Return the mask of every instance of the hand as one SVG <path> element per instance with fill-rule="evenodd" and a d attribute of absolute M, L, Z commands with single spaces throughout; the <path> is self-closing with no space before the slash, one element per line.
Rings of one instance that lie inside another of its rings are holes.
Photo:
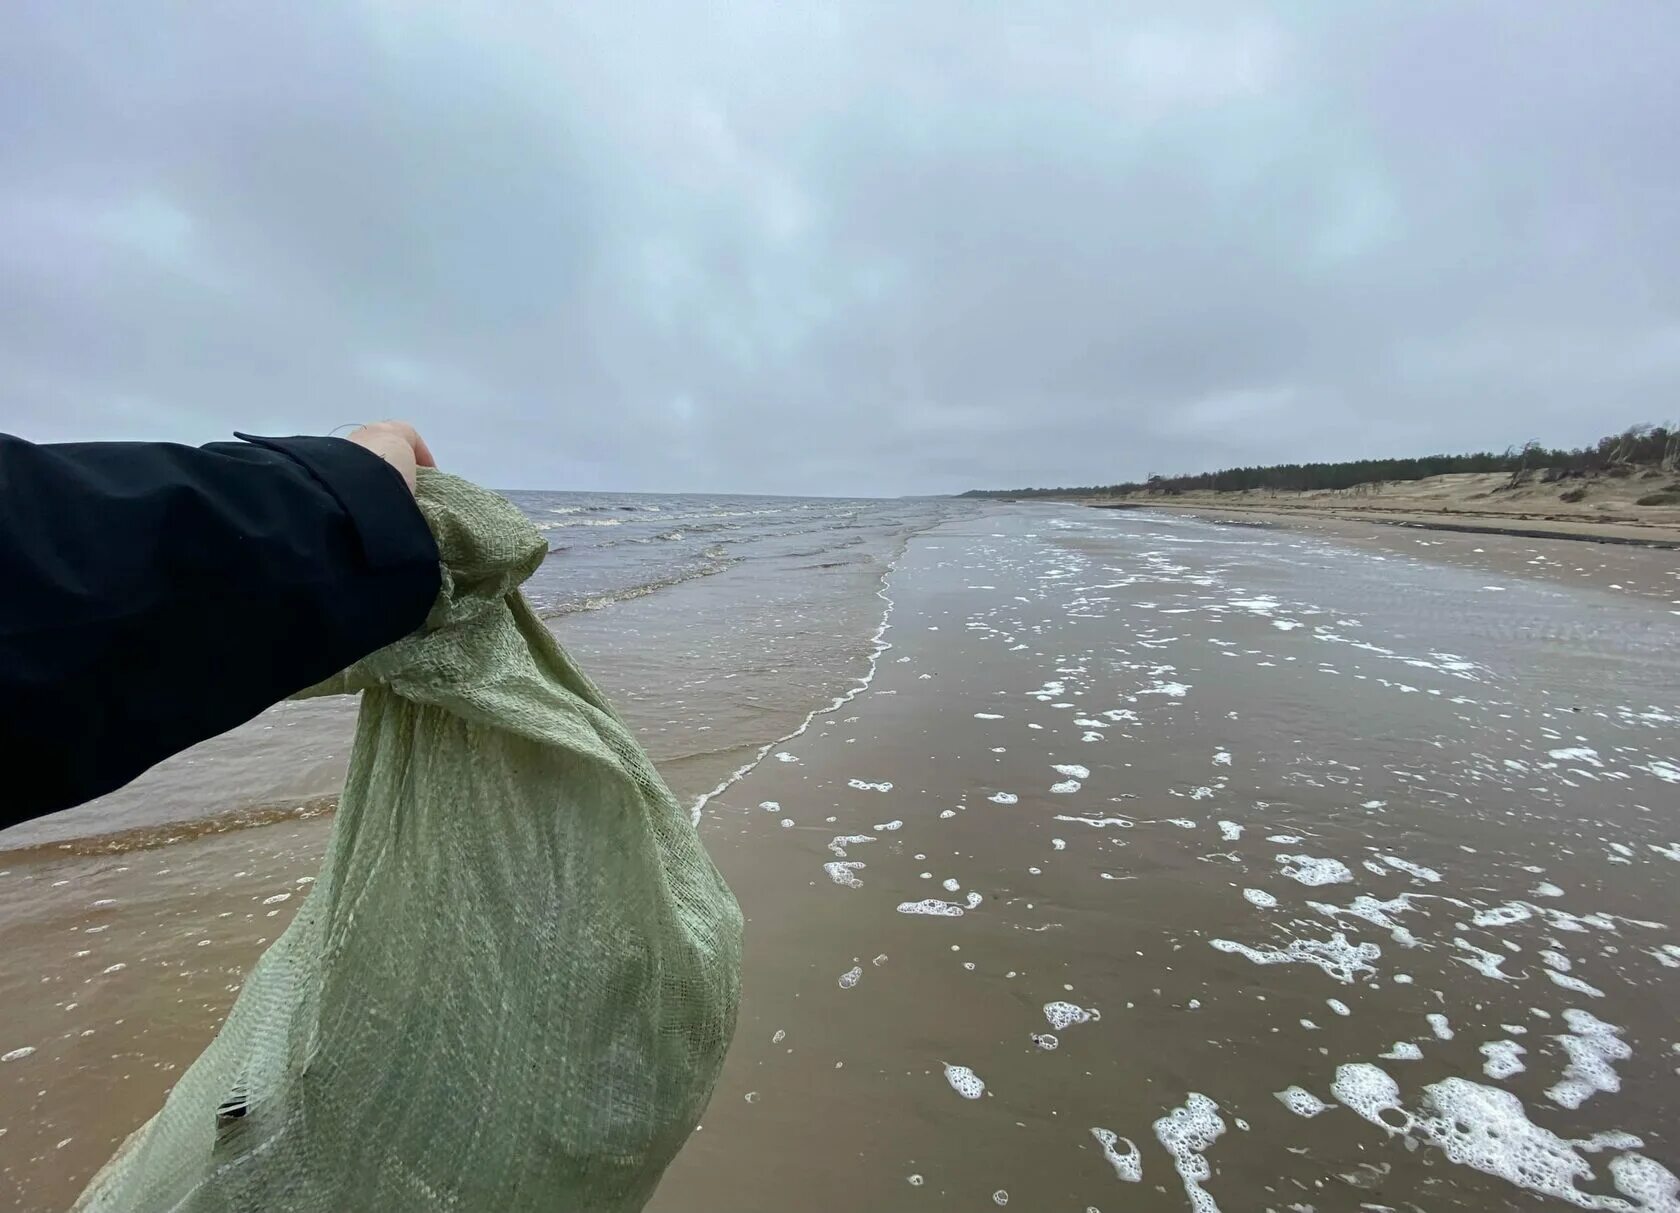
<path fill-rule="evenodd" d="M 362 426 L 347 436 L 347 440 L 362 446 L 376 454 L 397 469 L 412 493 L 416 486 L 416 467 L 435 467 L 435 461 L 425 442 L 411 424 L 396 420 L 385 420 Z"/>

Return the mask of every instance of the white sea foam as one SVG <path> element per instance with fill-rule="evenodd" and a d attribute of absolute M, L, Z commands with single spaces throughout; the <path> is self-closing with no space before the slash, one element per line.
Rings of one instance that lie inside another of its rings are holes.
<path fill-rule="evenodd" d="M 1569 1057 L 1569 1063 L 1561 1080 L 1546 1092 L 1548 1097 L 1563 1107 L 1575 1109 L 1593 1094 L 1600 1091 L 1614 1093 L 1620 1090 L 1620 1077 L 1613 1071 L 1612 1062 L 1629 1059 L 1632 1050 L 1620 1037 L 1620 1028 L 1600 1020 L 1587 1011 L 1568 1009 L 1562 1013 L 1570 1034 L 1554 1037 Z"/>
<path fill-rule="evenodd" d="M 1378 858 L 1393 867 L 1427 883 L 1438 883 L 1442 879 L 1439 873 L 1435 870 L 1392 855 L 1380 854 Z"/>
<path fill-rule="evenodd" d="M 823 870 L 835 884 L 854 889 L 863 887 L 863 881 L 854 873 L 866 867 L 864 863 L 856 861 L 836 861 L 823 864 Z"/>
<path fill-rule="evenodd" d="M 1616 1189 L 1627 1199 L 1584 1192 L 1576 1186 L 1578 1180 L 1592 1180 L 1594 1170 L 1582 1155 L 1610 1148 L 1633 1150 L 1643 1143 L 1631 1134 L 1613 1132 L 1578 1141 L 1567 1140 L 1530 1121 L 1521 1100 L 1510 1091 L 1454 1077 L 1427 1086 L 1417 1113 L 1402 1106 L 1398 1085 L 1381 1069 L 1366 1062 L 1341 1065 L 1331 1091 L 1340 1102 L 1387 1133 L 1414 1136 L 1438 1147 L 1450 1161 L 1501 1178 L 1523 1190 L 1560 1199 L 1582 1208 L 1672 1213 L 1680 1208 L 1680 1181 L 1662 1166 L 1635 1153 L 1622 1153 L 1607 1166 Z"/>
<path fill-rule="evenodd" d="M 871 790 L 884 793 L 892 790 L 894 785 L 889 781 L 871 782 L 853 778 L 848 780 L 848 786 L 857 790 Z"/>
<path fill-rule="evenodd" d="M 1220 1213 L 1212 1197 L 1201 1185 L 1211 1177 L 1211 1168 L 1204 1154 L 1227 1129 L 1214 1101 L 1201 1093 L 1190 1092 L 1185 1104 L 1154 1122 L 1153 1129 L 1158 1140 L 1171 1156 L 1184 1185 L 1193 1213 Z"/>
<path fill-rule="evenodd" d="M 1241 838 L 1244 828 L 1241 824 L 1227 820 L 1220 820 L 1217 824 L 1221 832 L 1222 840 L 1227 841 L 1235 841 Z"/>
<path fill-rule="evenodd" d="M 1278 904 L 1277 898 L 1268 892 L 1255 888 L 1243 888 L 1242 893 L 1244 898 L 1257 907 L 1264 909 L 1275 908 Z"/>
<path fill-rule="evenodd" d="M 1056 783 L 1048 789 L 1054 794 L 1070 794 L 1078 792 L 1083 785 L 1077 780 L 1070 779 Z"/>
<path fill-rule="evenodd" d="M 1421 1060 L 1423 1056 L 1421 1049 L 1414 1043 L 1409 1041 L 1401 1041 L 1395 1043 L 1389 1051 L 1378 1055 L 1383 1058 L 1394 1060 Z"/>
<path fill-rule="evenodd" d="M 960 917 L 965 915 L 965 907 L 949 902 L 931 898 L 918 901 L 901 903 L 896 907 L 899 914 L 944 917 Z"/>
<path fill-rule="evenodd" d="M 1089 779 L 1090 773 L 1089 769 L 1079 764 L 1057 764 L 1051 768 L 1058 773 L 1072 779 L 1081 780 Z"/>
<path fill-rule="evenodd" d="M 989 801 L 1002 805 L 1011 805 L 1017 803 L 1019 798 L 1016 794 L 1005 792 L 998 792 L 989 797 Z"/>
<path fill-rule="evenodd" d="M 1304 855 L 1278 855 L 1277 860 L 1283 867 L 1282 874 L 1304 885 L 1313 887 L 1352 881 L 1352 874 L 1345 864 L 1336 859 L 1315 857 Z"/>
<path fill-rule="evenodd" d="M 1184 697 L 1190 689 L 1189 685 L 1177 682 L 1158 682 L 1138 692 L 1139 695 L 1160 695 L 1176 699 Z"/>
<path fill-rule="evenodd" d="M 1447 1015 L 1440 1013 L 1427 1013 L 1426 1018 L 1436 1038 L 1442 1040 L 1450 1040 L 1454 1038 L 1454 1033 L 1451 1027 Z"/>
<path fill-rule="evenodd" d="M 1126 1182 L 1140 1182 L 1142 1177 L 1142 1162 L 1140 1149 L 1128 1138 L 1124 1138 L 1105 1128 L 1092 1127 L 1090 1133 L 1098 1142 L 1105 1158 L 1113 1167 L 1118 1178 Z M 1127 1150 L 1123 1154 L 1117 1147 L 1123 1141 Z"/>
<path fill-rule="evenodd" d="M 965 1066 L 944 1063 L 945 1078 L 955 1092 L 964 1098 L 972 1100 L 981 1098 L 985 1092 L 985 1084 L 973 1070 Z"/>
<path fill-rule="evenodd" d="M 1291 1086 L 1273 1095 L 1290 1111 L 1300 1116 L 1310 1118 L 1330 1109 L 1332 1105 L 1325 1103 L 1315 1095 L 1298 1086 Z"/>
<path fill-rule="evenodd" d="M 33 1046 L 24 1046 L 9 1051 L 0 1055 L 0 1062 L 8 1062 L 20 1060 L 33 1054 L 37 1049 Z"/>
<path fill-rule="evenodd" d="M 1090 1010 L 1066 1001 L 1054 1001 L 1044 1005 L 1043 1012 L 1053 1030 L 1064 1031 L 1071 1026 L 1088 1022 L 1100 1017 Z"/>
<path fill-rule="evenodd" d="M 1478 1050 L 1484 1056 L 1483 1070 L 1488 1077 L 1498 1080 L 1507 1078 L 1523 1071 L 1526 1067 L 1520 1058 L 1526 1051 L 1522 1045 L 1510 1040 L 1498 1040 L 1482 1044 Z"/>
<path fill-rule="evenodd" d="M 1364 942 L 1352 945 L 1343 933 L 1337 932 L 1328 940 L 1293 939 L 1283 950 L 1273 947 L 1258 949 L 1224 939 L 1210 940 L 1210 946 L 1222 952 L 1239 954 L 1259 965 L 1302 963 L 1314 965 L 1339 982 L 1350 985 L 1359 973 L 1374 972 L 1372 962 L 1380 956 L 1380 948 L 1375 944 Z"/>
<path fill-rule="evenodd" d="M 855 966 L 838 978 L 838 985 L 845 990 L 855 987 L 860 980 L 863 972 L 861 966 Z"/>

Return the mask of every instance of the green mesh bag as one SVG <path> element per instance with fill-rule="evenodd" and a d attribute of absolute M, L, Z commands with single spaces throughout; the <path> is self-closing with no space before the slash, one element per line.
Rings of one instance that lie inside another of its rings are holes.
<path fill-rule="evenodd" d="M 689 820 L 627 728 L 537 618 L 517 588 L 545 557 L 543 538 L 508 501 L 459 479 L 422 468 L 417 497 L 440 545 L 444 586 L 424 628 L 302 695 L 363 693 L 346 783 L 320 875 L 289 929 L 259 958 L 221 1030 L 145 1124 L 92 1181 L 75 1208 L 126 1213 L 361 1213 L 374 1210 L 502 1212 L 639 1210 L 698 1121 L 732 1038 L 738 999 L 741 914 Z"/>

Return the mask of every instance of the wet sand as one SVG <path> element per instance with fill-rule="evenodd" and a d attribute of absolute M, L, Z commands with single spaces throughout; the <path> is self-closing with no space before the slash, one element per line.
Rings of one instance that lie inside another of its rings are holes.
<path fill-rule="evenodd" d="M 1152 517 L 1020 506 L 916 538 L 892 583 L 891 645 L 869 690 L 786 746 L 711 808 L 707 834 L 750 919 L 743 1024 L 716 1100 L 654 1203 L 661 1212 L 886 1209 L 1529 1209 L 1570 1197 L 1609 1208 L 1674 1207 L 1660 1168 L 1678 1164 L 1675 999 L 1679 991 L 1680 717 L 1675 619 L 1646 598 L 1387 554 L 1307 536 Z"/>
<path fill-rule="evenodd" d="M 1395 550 L 1350 536 L 1210 524 L 1162 515 L 1037 505 L 997 508 L 914 537 L 885 586 L 892 608 L 870 682 L 707 803 L 701 828 L 750 919 L 741 1026 L 716 1099 L 652 1205 L 662 1213 L 945 1208 L 1099 1209 L 1530 1209 L 1571 1199 L 1608 1208 L 1664 1208 L 1662 1167 L 1679 1168 L 1675 995 L 1680 992 L 1680 619 L 1662 596 L 1672 556 L 1647 551 L 1633 572 L 1578 576 L 1475 536 L 1484 551 Z M 0 1206 L 60 1209 L 208 1038 L 250 957 L 285 924 L 327 824 L 308 820 L 75 864 L 72 899 L 17 902 L 17 882 L 0 882 L 0 955 L 52 940 L 55 967 L 6 965 L 4 1005 L 50 1007 L 55 1030 L 0 1044 L 36 1050 L 0 1064 Z M 193 870 L 182 897 L 151 869 Z"/>

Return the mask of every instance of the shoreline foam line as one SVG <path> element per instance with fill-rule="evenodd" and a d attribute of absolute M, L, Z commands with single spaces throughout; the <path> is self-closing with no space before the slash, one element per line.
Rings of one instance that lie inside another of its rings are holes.
<path fill-rule="evenodd" d="M 884 637 L 890 628 L 895 602 L 886 592 L 889 580 L 907 551 L 910 541 L 932 527 L 906 536 L 882 572 L 876 594 L 885 604 L 880 623 L 870 639 L 871 649 L 866 670 L 855 685 L 826 705 L 813 709 L 794 730 L 763 745 L 751 760 L 728 776 L 714 788 L 698 797 L 690 809 L 692 823 L 698 827 L 706 804 L 752 772 L 778 747 L 804 734 L 818 717 L 833 713 L 869 688 L 877 672 L 881 655 L 893 647 Z"/>

